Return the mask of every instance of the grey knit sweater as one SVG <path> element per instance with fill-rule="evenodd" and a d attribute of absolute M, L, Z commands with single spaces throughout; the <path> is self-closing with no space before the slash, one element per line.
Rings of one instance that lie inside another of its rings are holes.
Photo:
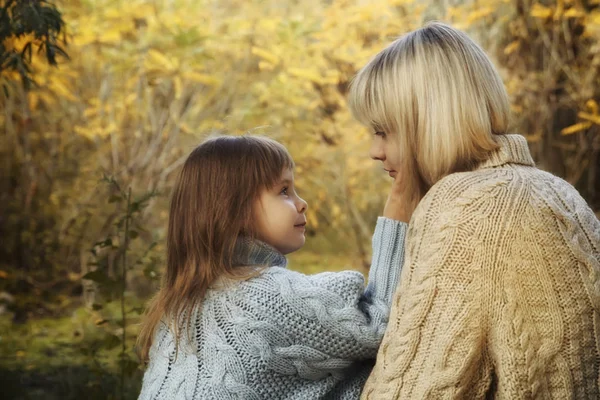
<path fill-rule="evenodd" d="M 140 400 L 161 399 L 251 399 L 256 400 L 279 399 L 358 399 L 363 385 L 371 369 L 387 324 L 391 298 L 396 287 L 404 257 L 404 241 L 407 224 L 379 217 L 373 238 L 373 257 L 366 291 L 363 276 L 355 271 L 334 272 L 306 275 L 286 269 L 286 258 L 263 242 L 244 243 L 236 252 L 240 265 L 269 265 L 257 276 L 245 281 L 225 284 L 208 291 L 200 307 L 193 313 L 190 342 L 184 334 L 177 354 L 173 335 L 164 322 L 158 329 L 150 353 L 150 362 L 144 377 Z"/>

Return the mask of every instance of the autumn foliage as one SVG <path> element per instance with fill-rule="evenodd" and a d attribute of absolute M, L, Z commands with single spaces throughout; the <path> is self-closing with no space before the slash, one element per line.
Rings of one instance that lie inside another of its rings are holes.
<path fill-rule="evenodd" d="M 17 297 L 11 306 L 16 320 L 26 320 L 36 308 L 43 314 L 60 313 L 69 298 L 83 298 L 82 304 L 104 320 L 100 305 L 126 289 L 131 298 L 146 299 L 161 268 L 168 196 L 174 174 L 192 147 L 214 131 L 266 133 L 286 144 L 297 162 L 296 176 L 300 193 L 308 202 L 309 251 L 344 255 L 352 262 L 346 267 L 360 269 L 368 265 L 372 225 L 381 208 L 389 182 L 367 155 L 371 134 L 353 120 L 346 104 L 348 85 L 356 71 L 391 40 L 431 19 L 445 20 L 467 31 L 487 49 L 501 71 L 511 97 L 514 131 L 526 136 L 538 165 L 572 182 L 596 210 L 600 210 L 600 3 L 592 1 L 558 0 L 552 1 L 488 0 L 444 7 L 440 3 L 403 0 L 210 1 L 205 0 L 56 0 L 65 22 L 66 57 L 57 54 L 55 67 L 34 53 L 29 64 L 35 85 L 26 86 L 18 69 L 0 68 L 0 203 L 0 290 Z M 21 53 L 27 46 L 38 48 L 44 39 L 27 32 L 5 36 L 2 49 Z M 118 283 L 126 264 L 132 273 L 115 293 L 101 291 L 102 278 Z M 124 231 L 124 219 L 134 224 Z M 12 2 L 0 0 L 0 8 Z M 133 196 L 127 201 L 128 187 Z"/>

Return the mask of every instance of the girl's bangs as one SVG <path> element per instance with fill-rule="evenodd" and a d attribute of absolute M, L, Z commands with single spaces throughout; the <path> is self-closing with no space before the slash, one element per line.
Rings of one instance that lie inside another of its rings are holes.
<path fill-rule="evenodd" d="M 271 188 L 279 182 L 284 169 L 294 169 L 295 165 L 291 156 L 285 147 L 279 143 L 270 139 L 265 138 L 261 140 L 262 154 L 258 161 L 258 168 L 260 176 L 257 181 L 263 183 L 266 188 Z"/>

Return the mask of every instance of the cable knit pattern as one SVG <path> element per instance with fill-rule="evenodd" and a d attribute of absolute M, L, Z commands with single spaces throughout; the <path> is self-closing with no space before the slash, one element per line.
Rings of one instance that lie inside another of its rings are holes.
<path fill-rule="evenodd" d="M 600 222 L 574 188 L 559 178 L 535 168 L 524 138 L 518 135 L 497 136 L 500 149 L 474 171 L 451 174 L 432 187 L 414 213 L 407 235 L 407 253 L 399 287 L 393 300 L 389 326 L 378 354 L 377 361 L 361 397 L 366 399 L 600 399 Z"/>
<path fill-rule="evenodd" d="M 267 266 L 258 276 L 241 282 L 223 282 L 208 291 L 200 307 L 194 311 L 191 342 L 183 335 L 180 348 L 176 355 L 174 336 L 164 322 L 158 329 L 150 353 L 150 362 L 144 377 L 140 399 L 251 399 L 255 400 L 284 399 L 312 400 L 319 399 L 357 399 L 372 367 L 387 324 L 392 296 L 397 284 L 404 258 L 404 241 L 407 224 L 380 217 L 373 238 L 373 261 L 366 291 L 363 276 L 356 271 L 330 272 L 309 276 L 286 269 L 286 258 L 265 243 L 241 241 L 236 248 L 236 264 Z"/>

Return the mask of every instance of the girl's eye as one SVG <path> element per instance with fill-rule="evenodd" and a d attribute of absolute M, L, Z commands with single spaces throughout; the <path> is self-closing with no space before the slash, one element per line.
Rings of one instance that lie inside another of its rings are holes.
<path fill-rule="evenodd" d="M 386 136 L 385 132 L 381 131 L 378 131 L 374 132 L 374 135 L 377 136 L 384 137 Z"/>
<path fill-rule="evenodd" d="M 287 195 L 288 195 L 288 187 L 284 187 L 281 191 L 280 194 Z"/>

